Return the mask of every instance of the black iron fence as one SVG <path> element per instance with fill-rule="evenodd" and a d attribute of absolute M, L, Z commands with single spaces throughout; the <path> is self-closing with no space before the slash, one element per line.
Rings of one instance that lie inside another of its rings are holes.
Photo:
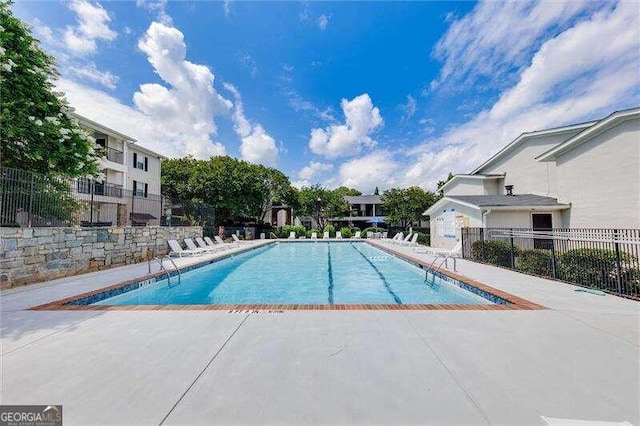
<path fill-rule="evenodd" d="M 593 288 L 637 299 L 640 298 L 640 229 L 592 229 L 558 228 L 543 230 L 536 230 L 529 228 L 462 228 L 462 248 L 463 258 L 512 269 L 525 273 L 559 280 L 586 287 Z"/>
<path fill-rule="evenodd" d="M 21 227 L 66 226 L 127 226 L 162 225 L 161 220 L 163 212 L 163 197 L 155 194 L 135 194 L 119 185 L 97 182 L 87 179 L 67 179 L 48 176 L 12 168 L 0 167 L 0 226 Z"/>

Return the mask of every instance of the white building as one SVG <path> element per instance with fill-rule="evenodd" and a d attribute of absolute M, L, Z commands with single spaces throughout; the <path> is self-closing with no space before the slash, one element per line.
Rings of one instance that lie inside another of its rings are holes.
<path fill-rule="evenodd" d="M 386 223 L 386 213 L 383 207 L 381 195 L 373 195 L 345 196 L 344 199 L 349 206 L 350 216 L 332 218 L 330 222 L 336 226 L 355 226 L 362 229 L 379 224 Z"/>
<path fill-rule="evenodd" d="M 469 174 L 455 176 L 443 186 L 444 197 L 425 212 L 431 219 L 431 245 L 437 247 L 452 248 L 460 237 L 462 227 L 494 227 L 542 229 L 555 228 L 640 228 L 640 107 L 616 112 L 600 120 L 522 134 Z"/>
<path fill-rule="evenodd" d="M 84 222 L 108 224 L 120 226 L 133 225 L 159 225 L 162 212 L 162 203 L 160 182 L 161 170 L 161 162 L 165 157 L 139 145 L 135 139 L 82 116 L 76 115 L 80 125 L 91 133 L 97 144 L 104 149 L 104 158 L 101 163 L 103 178 L 96 181 L 85 179 L 78 180 L 76 189 L 80 196 L 91 204 L 83 214 L 80 221 Z"/>

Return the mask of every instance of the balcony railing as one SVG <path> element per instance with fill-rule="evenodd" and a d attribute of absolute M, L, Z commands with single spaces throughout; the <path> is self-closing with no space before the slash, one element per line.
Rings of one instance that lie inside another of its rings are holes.
<path fill-rule="evenodd" d="M 111 148 L 106 148 L 106 158 L 110 161 L 115 162 L 120 164 L 124 164 L 124 153 L 121 151 Z"/>
<path fill-rule="evenodd" d="M 93 182 L 89 180 L 85 179 L 80 179 L 77 181 L 76 188 L 78 193 L 89 194 L 119 198 L 123 198 L 123 187 L 119 185 L 108 184 L 102 183 Z"/>

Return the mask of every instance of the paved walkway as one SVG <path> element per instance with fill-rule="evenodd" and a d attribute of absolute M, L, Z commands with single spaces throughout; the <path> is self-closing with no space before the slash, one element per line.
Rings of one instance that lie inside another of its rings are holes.
<path fill-rule="evenodd" d="M 631 300 L 574 292 L 576 287 L 460 260 L 457 272 L 549 308 L 541 311 L 300 311 L 245 313 L 210 311 L 27 311 L 23 309 L 147 273 L 147 265 L 133 265 L 1 292 L 1 395 L 1 404 L 63 404 L 65 424 L 258 424 L 545 424 L 542 417 L 640 423 L 640 304 Z"/>

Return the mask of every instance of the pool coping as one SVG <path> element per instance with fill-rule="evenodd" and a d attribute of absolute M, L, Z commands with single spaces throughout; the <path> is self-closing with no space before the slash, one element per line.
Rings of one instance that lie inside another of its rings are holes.
<path fill-rule="evenodd" d="M 27 310 L 42 311 L 54 310 L 75 311 L 98 311 L 177 310 L 207 310 L 236 312 L 301 310 L 305 311 L 316 310 L 450 310 L 498 311 L 519 310 L 542 310 L 547 308 L 543 306 L 505 292 L 462 275 L 443 269 L 437 273 L 462 282 L 506 301 L 507 304 L 382 304 L 237 304 L 211 305 L 74 305 L 70 303 L 86 298 L 133 284 L 157 278 L 166 274 L 161 271 L 141 276 L 105 287 L 65 298 L 27 308 Z M 268 243 L 247 247 L 220 256 L 182 266 L 179 270 L 197 268 L 262 247 L 272 245 Z M 356 240 L 362 241 L 385 252 L 423 268 L 430 266 L 425 261 L 409 256 L 368 240 Z M 280 242 L 287 240 L 274 240 L 273 243 Z M 288 240 L 293 242 L 298 240 Z"/>

